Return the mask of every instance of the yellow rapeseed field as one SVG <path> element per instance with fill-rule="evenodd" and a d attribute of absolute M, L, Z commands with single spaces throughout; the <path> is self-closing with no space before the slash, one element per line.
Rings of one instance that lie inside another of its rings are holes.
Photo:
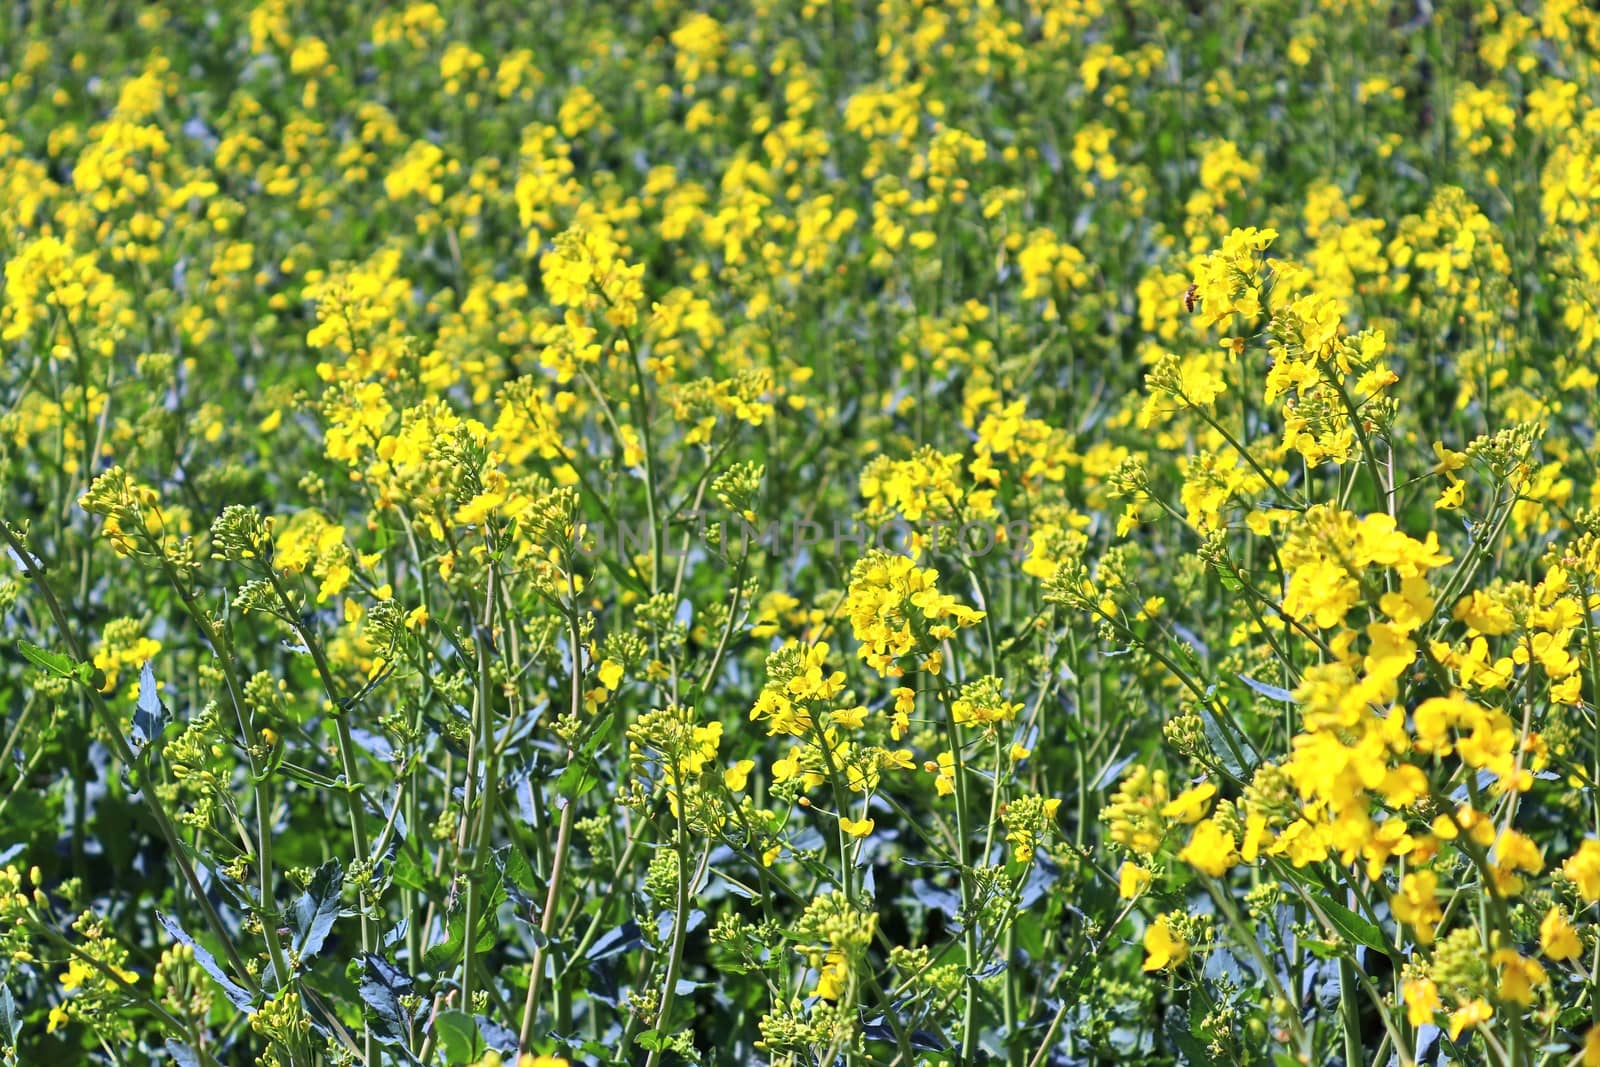
<path fill-rule="evenodd" d="M 418 3 L 17 0 L 0 11 L 0 933 L 0 1065 L 338 1067 L 903 1067 L 1152 1065 L 1600 1067 L 1600 11 L 1574 0 L 829 0 Z"/>

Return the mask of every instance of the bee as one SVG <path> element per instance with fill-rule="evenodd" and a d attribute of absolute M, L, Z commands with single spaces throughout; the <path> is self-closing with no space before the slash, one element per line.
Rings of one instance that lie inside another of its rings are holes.
<path fill-rule="evenodd" d="M 1182 300 L 1185 311 L 1192 314 L 1196 305 L 1198 288 L 1197 284 L 1190 284 L 1183 295 Z"/>

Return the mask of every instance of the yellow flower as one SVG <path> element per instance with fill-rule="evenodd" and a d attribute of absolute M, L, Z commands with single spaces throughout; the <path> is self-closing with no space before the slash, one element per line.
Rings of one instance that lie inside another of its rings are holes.
<path fill-rule="evenodd" d="M 804 649 L 800 671 L 787 684 L 788 694 L 803 700 L 828 700 L 838 695 L 844 687 L 845 677 L 842 671 L 826 672 L 829 647 L 824 641 Z"/>
<path fill-rule="evenodd" d="M 1124 861 L 1119 870 L 1119 896 L 1124 899 L 1133 899 L 1140 895 L 1153 879 L 1152 872 L 1129 861 Z"/>
<path fill-rule="evenodd" d="M 1464 504 L 1466 483 L 1460 480 L 1454 480 L 1443 490 L 1435 500 L 1434 507 L 1439 510 L 1454 510 L 1459 508 Z"/>
<path fill-rule="evenodd" d="M 1434 872 L 1424 870 L 1407 873 L 1401 884 L 1401 891 L 1391 899 L 1391 909 L 1396 919 L 1414 928 L 1419 944 L 1428 945 L 1434 941 L 1434 926 L 1443 916 L 1443 911 L 1437 900 L 1438 880 Z"/>
<path fill-rule="evenodd" d="M 949 750 L 938 753 L 936 761 L 930 761 L 925 765 L 925 769 L 936 774 L 936 791 L 939 796 L 948 796 L 953 794 L 955 790 L 955 775 L 954 754 Z"/>
<path fill-rule="evenodd" d="M 1547 975 L 1543 967 L 1535 960 L 1522 956 L 1513 949 L 1503 948 L 1493 951 L 1491 962 L 1500 969 L 1500 980 L 1497 992 L 1499 999 L 1526 1007 L 1532 1004 L 1534 999 L 1534 988 L 1546 984 Z"/>
<path fill-rule="evenodd" d="M 1163 817 L 1189 824 L 1197 822 L 1203 817 L 1206 803 L 1218 792 L 1213 783 L 1202 783 L 1185 791 L 1164 806 L 1160 812 Z"/>
<path fill-rule="evenodd" d="M 1214 820 L 1208 819 L 1196 825 L 1188 845 L 1179 853 L 1178 858 L 1211 877 L 1220 877 L 1232 867 L 1237 857 L 1236 844 L 1232 834 L 1224 830 Z"/>
<path fill-rule="evenodd" d="M 875 821 L 871 818 L 864 818 L 857 820 L 841 816 L 839 822 L 841 828 L 847 834 L 853 837 L 863 837 L 869 835 L 875 827 Z"/>
<path fill-rule="evenodd" d="M 1486 1000 L 1479 998 L 1464 1004 L 1450 1015 L 1448 1029 L 1452 1041 L 1456 1040 L 1464 1030 L 1491 1019 L 1494 1014 L 1493 1009 Z"/>
<path fill-rule="evenodd" d="M 460 525 L 480 525 L 498 508 L 506 502 L 506 494 L 498 491 L 486 490 L 477 494 L 469 501 L 458 508 L 453 518 Z"/>
<path fill-rule="evenodd" d="M 725 770 L 723 776 L 726 787 L 733 792 L 741 792 L 746 788 L 750 771 L 755 767 L 755 761 L 750 759 L 739 760 L 734 766 Z"/>
<path fill-rule="evenodd" d="M 1582 1058 L 1583 1067 L 1600 1067 L 1600 1025 L 1588 1030 L 1585 1036 Z"/>
<path fill-rule="evenodd" d="M 67 971 L 59 978 L 59 983 L 64 992 L 72 992 L 78 989 L 91 980 L 96 978 L 99 972 L 82 959 L 75 958 L 69 962 Z"/>
<path fill-rule="evenodd" d="M 848 963 L 843 953 L 837 950 L 829 950 L 819 970 L 818 986 L 816 991 L 818 998 L 826 1000 L 838 1000 L 849 978 Z"/>
<path fill-rule="evenodd" d="M 916 765 L 913 754 L 909 749 L 899 749 L 893 750 L 879 749 L 879 767 L 885 769 L 914 770 Z"/>
<path fill-rule="evenodd" d="M 801 750 L 799 746 L 791 746 L 788 754 L 773 763 L 772 769 L 774 781 L 780 783 L 794 777 L 802 772 L 800 757 Z"/>
<path fill-rule="evenodd" d="M 1436 1013 L 1444 1008 L 1436 984 L 1429 978 L 1406 979 L 1402 984 L 1402 991 L 1410 1026 L 1416 1027 L 1432 1022 Z"/>
<path fill-rule="evenodd" d="M 1263 844 L 1269 844 L 1270 833 L 1266 817 L 1258 813 L 1252 813 L 1246 820 L 1245 835 L 1240 857 L 1247 863 L 1255 862 Z"/>
<path fill-rule="evenodd" d="M 1225 239 L 1221 248 L 1200 261 L 1195 278 L 1195 295 L 1201 304 L 1207 325 L 1214 326 L 1236 314 L 1253 318 L 1261 313 L 1262 253 L 1278 235 L 1273 229 L 1236 228 Z"/>
<path fill-rule="evenodd" d="M 1593 839 L 1585 839 L 1576 853 L 1567 859 L 1562 868 L 1562 873 L 1577 886 L 1578 891 L 1584 900 L 1590 903 L 1600 901 L 1600 841 Z"/>
<path fill-rule="evenodd" d="M 561 1057 L 545 1055 L 523 1054 L 518 1058 L 516 1067 L 570 1067 L 569 1061 Z M 504 1067 L 504 1059 L 499 1052 L 491 1050 L 476 1062 L 472 1067 Z"/>
<path fill-rule="evenodd" d="M 1558 961 L 1576 959 L 1582 954 L 1582 944 L 1577 931 L 1560 907 L 1552 906 L 1540 924 L 1540 951 L 1549 959 Z"/>
<path fill-rule="evenodd" d="M 859 729 L 864 726 L 868 708 L 858 705 L 854 707 L 838 709 L 828 715 L 826 720 L 830 725 L 843 727 L 847 729 Z"/>
<path fill-rule="evenodd" d="M 1537 874 L 1543 869 L 1543 857 L 1536 845 L 1525 834 L 1509 829 L 1501 834 L 1494 847 L 1494 862 L 1492 870 L 1499 892 L 1506 897 L 1519 894 L 1525 882 L 1520 873 Z"/>
<path fill-rule="evenodd" d="M 1142 968 L 1146 972 L 1174 968 L 1180 965 L 1187 959 L 1190 949 L 1189 943 L 1171 929 L 1167 915 L 1162 915 L 1146 928 L 1143 943 L 1147 956 Z"/>

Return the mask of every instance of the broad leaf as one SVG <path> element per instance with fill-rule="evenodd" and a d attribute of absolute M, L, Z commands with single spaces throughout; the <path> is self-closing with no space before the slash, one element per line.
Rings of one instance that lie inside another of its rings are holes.
<path fill-rule="evenodd" d="M 320 951 L 339 914 L 343 877 L 343 872 L 337 860 L 333 859 L 324 864 L 314 873 L 306 891 L 295 902 L 292 913 L 295 936 L 295 947 L 302 960 L 309 960 Z"/>
<path fill-rule="evenodd" d="M 135 748 L 141 748 L 159 738 L 170 720 L 168 712 L 160 699 L 157 682 L 151 663 L 147 660 L 141 671 L 137 706 L 132 721 L 132 737 Z"/>
<path fill-rule="evenodd" d="M 1318 895 L 1311 898 L 1314 904 L 1344 940 L 1388 955 L 1390 948 L 1380 928 L 1375 924 L 1325 896 Z"/>
<path fill-rule="evenodd" d="M 28 641 L 23 640 L 18 642 L 18 648 L 22 655 L 36 666 L 66 678 L 77 678 L 76 665 L 72 659 L 62 654 L 47 650 Z"/>
<path fill-rule="evenodd" d="M 22 1026 L 22 1021 L 17 1011 L 13 997 L 7 985 L 0 983 L 0 1032 L 6 1035 L 8 1044 L 14 1048 Z"/>
<path fill-rule="evenodd" d="M 590 948 L 585 957 L 590 960 L 601 960 L 627 952 L 644 944 L 641 930 L 637 923 L 630 919 L 620 926 L 599 937 Z"/>
<path fill-rule="evenodd" d="M 444 1054 L 448 1063 L 455 1065 L 476 1063 L 486 1051 L 475 1020 L 468 1014 L 459 1010 L 449 1010 L 440 1013 L 435 1020 L 434 1029 L 439 1048 Z"/>
<path fill-rule="evenodd" d="M 401 998 L 412 993 L 414 985 L 412 977 L 396 966 L 374 953 L 361 956 L 362 972 L 359 988 L 360 997 L 370 1010 L 372 1027 L 375 1032 L 398 1041 L 406 1041 L 411 1023 L 411 1015 L 402 1007 Z"/>
<path fill-rule="evenodd" d="M 174 1039 L 167 1039 L 165 1043 L 166 1050 L 171 1058 L 171 1062 L 180 1067 L 202 1067 L 202 1061 L 198 1053 L 189 1046 Z"/>

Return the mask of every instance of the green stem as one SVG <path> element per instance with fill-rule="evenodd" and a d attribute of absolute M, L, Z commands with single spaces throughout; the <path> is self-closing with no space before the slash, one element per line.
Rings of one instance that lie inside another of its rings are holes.
<path fill-rule="evenodd" d="M 686 822 L 687 807 L 681 784 L 681 770 L 675 763 L 672 776 L 678 792 L 674 843 L 678 858 L 678 872 L 672 929 L 665 977 L 663 982 L 659 1009 L 656 1016 L 654 1041 L 644 1067 L 656 1067 L 660 1063 L 666 1038 L 686 941 L 692 882 L 698 880 L 698 872 L 692 877 L 689 871 L 689 840 Z"/>
<path fill-rule="evenodd" d="M 566 857 L 569 850 L 575 807 L 568 799 L 563 804 L 546 898 L 540 918 L 541 941 L 536 945 L 532 961 L 529 985 L 524 1005 L 518 1043 L 520 1050 L 528 1049 L 537 1010 L 545 963 L 546 947 L 550 940 L 564 875 Z M 562 974 L 556 974 L 557 1018 L 565 1014 L 563 1002 L 565 986 Z"/>
<path fill-rule="evenodd" d="M 965 780 L 965 768 L 955 724 L 947 708 L 943 717 L 946 736 L 953 760 L 957 831 L 957 858 L 961 886 L 964 965 L 964 1001 L 960 1060 L 964 1063 L 973 1063 L 977 1046 L 978 982 L 975 976 L 978 969 L 978 945 L 974 882 L 968 856 L 967 784 Z"/>
<path fill-rule="evenodd" d="M 496 605 L 496 571 L 491 563 L 480 631 L 474 642 L 477 653 L 476 686 L 474 716 L 483 780 L 475 833 L 469 854 L 465 855 L 467 886 L 464 916 L 462 958 L 462 1008 L 470 1013 L 473 1009 L 472 997 L 475 974 L 474 959 L 477 937 L 477 923 L 481 921 L 482 902 L 481 873 L 489 852 L 498 790 L 497 748 L 492 727 L 489 651 Z M 469 761 L 468 771 L 469 781 L 476 781 L 478 771 Z"/>
<path fill-rule="evenodd" d="M 370 876 L 366 815 L 363 801 L 359 793 L 354 741 L 347 718 L 348 708 L 342 706 L 330 666 L 319 641 L 294 606 L 279 576 L 270 564 L 263 569 L 295 632 L 310 652 L 325 695 L 331 705 L 335 723 L 338 749 L 347 797 L 348 818 L 354 859 L 364 877 Z M 357 905 L 359 916 L 362 953 L 373 953 L 375 946 L 374 932 L 365 901 L 358 897 Z M 363 1026 L 363 1050 L 368 1063 L 377 1063 L 376 1039 L 370 1028 Z"/>

